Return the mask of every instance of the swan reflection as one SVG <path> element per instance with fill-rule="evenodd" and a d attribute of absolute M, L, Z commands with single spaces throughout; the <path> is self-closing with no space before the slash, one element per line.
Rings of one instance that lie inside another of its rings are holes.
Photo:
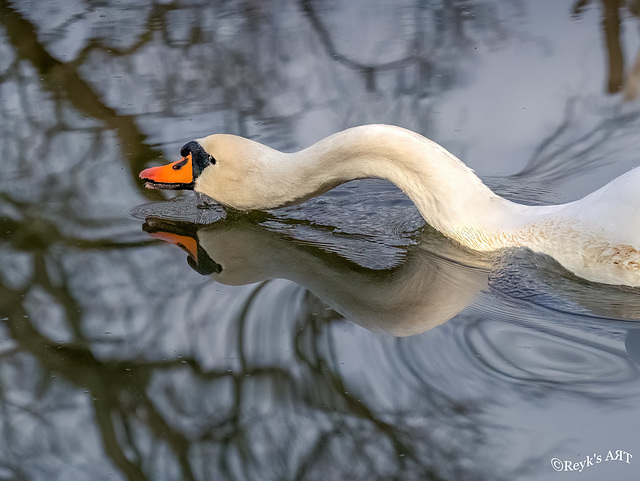
<path fill-rule="evenodd" d="M 295 237 L 296 227 L 256 223 L 246 216 L 220 220 L 206 224 L 172 220 L 151 216 L 146 219 L 143 230 L 153 237 L 175 244 L 187 252 L 189 265 L 200 274 L 208 275 L 221 284 L 237 286 L 275 279 L 286 279 L 303 286 L 344 317 L 370 330 L 385 331 L 397 336 L 409 336 L 429 330 L 451 319 L 471 304 L 482 291 L 489 291 L 491 296 L 505 296 L 509 299 L 533 304 L 578 317 L 625 319 L 640 319 L 640 305 L 637 301 L 637 289 L 588 283 L 574 276 L 551 259 L 524 249 L 504 251 L 494 255 L 483 255 L 460 247 L 426 226 L 413 244 L 399 248 L 401 254 L 377 268 L 366 267 L 364 261 L 348 249 L 331 251 L 324 242 L 305 240 Z M 369 247 L 368 257 L 376 257 L 374 241 Z M 485 298 L 483 309 L 493 310 L 492 303 Z"/>
<path fill-rule="evenodd" d="M 486 288 L 490 263 L 489 258 L 468 252 L 443 239 L 407 246 L 400 264 L 381 269 L 367 268 L 339 254 L 331 252 L 311 243 L 298 240 L 242 219 L 226 220 L 204 225 L 150 217 L 142 227 L 150 236 L 176 244 L 187 252 L 189 265 L 200 274 L 212 276 L 215 281 L 228 285 L 244 285 L 279 278 L 290 280 L 305 287 L 346 318 L 374 331 L 386 331 L 398 336 L 407 336 L 423 332 L 447 321 L 471 304 L 481 290 Z M 429 232 L 423 236 L 433 239 L 434 233 Z"/>

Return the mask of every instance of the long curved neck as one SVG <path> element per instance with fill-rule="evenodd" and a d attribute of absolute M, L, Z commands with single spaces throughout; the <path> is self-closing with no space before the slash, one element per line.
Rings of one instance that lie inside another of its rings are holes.
<path fill-rule="evenodd" d="M 509 245 L 510 234 L 524 225 L 525 219 L 539 209 L 516 204 L 496 195 L 463 163 L 439 145 L 413 132 L 397 127 L 382 125 L 369 125 L 346 130 L 326 138 L 306 149 L 291 155 L 297 171 L 301 174 L 296 180 L 300 189 L 316 194 L 349 180 L 372 177 L 388 179 L 404 191 L 415 204 L 426 221 L 444 234 L 472 248 L 483 250 L 489 250 Z"/>

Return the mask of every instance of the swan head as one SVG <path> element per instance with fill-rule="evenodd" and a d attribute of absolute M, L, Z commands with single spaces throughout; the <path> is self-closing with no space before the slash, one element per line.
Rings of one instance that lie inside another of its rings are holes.
<path fill-rule="evenodd" d="M 185 144 L 181 149 L 181 159 L 175 162 L 161 166 L 148 168 L 139 173 L 139 177 L 146 182 L 144 187 L 155 189 L 188 190 L 193 190 L 195 186 L 195 182 L 206 168 L 216 164 L 217 160 L 208 152 L 203 147 L 196 139 Z"/>
<path fill-rule="evenodd" d="M 277 196 L 273 191 L 274 183 L 279 176 L 279 169 L 273 161 L 275 157 L 285 155 L 257 142 L 238 136 L 226 134 L 216 134 L 187 142 L 181 149 L 181 159 L 170 164 L 145 169 L 138 176 L 145 181 L 145 187 L 154 189 L 193 190 L 206 195 L 220 203 L 241 210 L 263 209 L 272 207 Z"/>

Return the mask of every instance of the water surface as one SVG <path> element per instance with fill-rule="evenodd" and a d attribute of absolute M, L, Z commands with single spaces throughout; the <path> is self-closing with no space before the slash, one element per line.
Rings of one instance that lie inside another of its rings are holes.
<path fill-rule="evenodd" d="M 425 224 L 406 196 L 380 179 L 352 182 L 303 204 L 269 212 L 233 213 L 198 196 L 145 190 L 136 175 L 145 167 L 177 159 L 182 143 L 217 131 L 242 135 L 291 152 L 344 128 L 371 122 L 402 125 L 439 142 L 469 164 L 497 193 L 527 204 L 543 204 L 574 200 L 640 163 L 639 22 L 637 2 L 385 1 L 368 2 L 270 1 L 222 2 L 0 1 L 0 266 L 0 479 L 307 480 L 325 479 L 480 480 L 632 479 L 639 472 L 640 300 L 637 289 L 593 284 L 577 278 L 550 259 L 520 249 L 483 256 L 460 248 Z"/>

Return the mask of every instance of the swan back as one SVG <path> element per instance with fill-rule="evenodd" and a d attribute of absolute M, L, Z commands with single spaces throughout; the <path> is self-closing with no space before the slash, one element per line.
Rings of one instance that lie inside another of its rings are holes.
<path fill-rule="evenodd" d="M 640 169 L 636 168 L 615 179 L 596 191 L 579 200 L 558 207 L 553 215 L 543 217 L 536 227 L 537 237 L 530 243 L 522 243 L 535 251 L 545 253 L 553 257 L 565 267 L 577 275 L 592 281 L 610 284 L 623 284 L 633 286 L 640 286 L 640 221 L 639 217 L 640 193 L 637 188 L 640 183 Z"/>
<path fill-rule="evenodd" d="M 630 171 L 616 178 L 601 188 L 579 200 L 567 205 L 566 213 L 583 224 L 588 225 L 604 234 L 615 244 L 627 244 L 640 249 L 640 169 L 635 168 Z"/>

